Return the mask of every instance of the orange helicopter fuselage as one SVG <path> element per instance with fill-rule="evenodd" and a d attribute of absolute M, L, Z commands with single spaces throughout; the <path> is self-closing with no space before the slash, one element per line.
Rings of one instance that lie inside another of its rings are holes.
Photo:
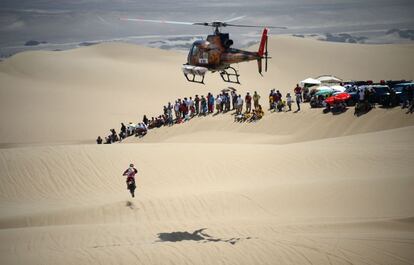
<path fill-rule="evenodd" d="M 226 69 L 232 64 L 237 63 L 248 61 L 261 59 L 261 56 L 256 52 L 245 51 L 237 49 L 231 48 L 229 47 L 234 43 L 228 38 L 228 34 L 219 33 L 214 35 L 209 35 L 206 40 L 199 40 L 194 42 L 189 52 L 187 60 L 188 65 L 204 67 L 211 71 L 216 71 Z"/>

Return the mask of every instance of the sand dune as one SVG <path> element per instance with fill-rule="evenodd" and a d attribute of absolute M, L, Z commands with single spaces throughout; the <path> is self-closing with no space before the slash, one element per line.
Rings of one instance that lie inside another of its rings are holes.
<path fill-rule="evenodd" d="M 283 264 L 314 262 L 319 264 L 342 263 L 363 264 L 405 264 L 413 261 L 412 248 L 414 232 L 412 203 L 413 199 L 412 156 L 413 145 L 411 139 L 414 126 L 387 131 L 283 145 L 228 144 L 127 144 L 107 146 L 87 145 L 5 149 L 1 150 L 1 175 L 3 179 L 1 187 L 2 212 L 0 236 L 5 244 L 1 244 L 3 264 L 24 262 L 63 264 L 104 264 L 117 263 L 108 256 L 116 256 L 119 263 L 163 264 L 167 261 L 176 264 L 190 263 L 209 264 L 222 260 L 237 264 L 272 264 L 277 261 Z M 131 159 L 137 162 L 140 169 L 138 196 L 132 201 L 126 192 L 120 172 Z M 158 233 L 191 232 L 206 227 L 205 233 L 211 236 L 199 241 L 159 242 Z M 14 238 L 12 245 L 8 239 Z"/>
<path fill-rule="evenodd" d="M 92 143 L 98 135 L 109 134 L 109 128 L 119 129 L 120 122 L 138 121 L 142 119 L 143 114 L 156 115 L 162 113 L 162 106 L 180 97 L 211 92 L 215 94 L 225 87 L 218 74 L 208 74 L 205 86 L 188 83 L 183 76 L 180 68 L 186 59 L 186 54 L 159 50 L 119 43 L 108 43 L 62 52 L 24 52 L 0 63 L 0 121 L 2 125 L 0 132 L 0 143 L 4 145 L 14 145 L 54 143 Z M 240 70 L 242 85 L 235 87 L 243 94 L 249 91 L 257 90 L 264 100 L 271 88 L 280 89 L 284 94 L 291 91 L 296 83 L 310 76 L 333 74 L 346 79 L 414 79 L 412 64 L 414 57 L 414 45 L 356 45 L 332 43 L 289 37 L 275 37 L 268 43 L 272 59 L 269 65 L 269 71 L 263 79 L 257 72 L 256 62 L 242 63 L 236 67 Z"/>
<path fill-rule="evenodd" d="M 360 117 L 354 117 L 352 108 L 340 115 L 327 114 L 305 107 L 301 113 L 268 113 L 257 123 L 234 124 L 232 114 L 194 118 L 190 122 L 167 128 L 154 129 L 142 139 L 132 137 L 120 144 L 94 145 L 94 138 L 123 121 L 136 121 L 145 113 L 151 115 L 159 113 L 163 104 L 178 97 L 216 92 L 224 87 L 218 76 L 208 75 L 206 87 L 185 83 L 179 68 L 186 55 L 123 44 L 115 43 L 94 46 L 63 52 L 31 52 L 19 54 L 0 63 L 0 167 L 0 264 L 385 264 L 414 264 L 413 151 L 414 118 L 399 109 L 375 109 Z M 269 73 L 263 79 L 255 72 L 256 63 L 240 64 L 243 85 L 237 88 L 242 93 L 255 90 L 262 94 L 263 103 L 270 88 L 275 87 L 286 93 L 297 81 L 307 77 L 330 73 L 348 79 L 412 79 L 413 45 L 387 45 L 375 46 L 325 43 L 295 38 L 278 37 L 271 40 L 270 47 L 273 58 Z M 122 172 L 131 161 L 139 168 L 137 196 L 132 199 L 126 189 Z"/>

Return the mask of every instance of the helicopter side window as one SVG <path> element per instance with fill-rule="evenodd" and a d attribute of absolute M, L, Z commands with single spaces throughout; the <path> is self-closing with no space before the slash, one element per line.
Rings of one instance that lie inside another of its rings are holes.
<path fill-rule="evenodd" d="M 192 52 L 192 56 L 194 56 L 198 54 L 199 50 L 197 46 L 195 45 L 193 45 Z"/>

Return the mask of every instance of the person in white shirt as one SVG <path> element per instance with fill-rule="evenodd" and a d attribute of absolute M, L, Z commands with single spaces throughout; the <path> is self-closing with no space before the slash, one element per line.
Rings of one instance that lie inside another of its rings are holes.
<path fill-rule="evenodd" d="M 216 100 L 216 105 L 217 113 L 220 113 L 222 111 L 221 106 L 222 108 L 221 102 L 222 104 L 222 99 L 220 95 L 217 95 Z"/>
<path fill-rule="evenodd" d="M 289 106 L 289 111 L 291 111 L 292 99 L 292 98 L 290 94 L 291 93 L 287 93 L 286 97 L 288 108 Z"/>
<path fill-rule="evenodd" d="M 191 96 L 188 100 L 189 105 L 188 103 L 189 108 L 190 116 L 193 117 L 195 113 L 194 102 Z"/>
<path fill-rule="evenodd" d="M 238 95 L 237 102 L 237 110 L 238 114 L 241 114 L 242 112 L 243 106 L 243 102 L 244 102 L 241 96 L 242 95 Z"/>
<path fill-rule="evenodd" d="M 179 112 L 180 108 L 180 104 L 178 100 L 175 102 L 174 109 L 177 121 L 178 120 L 180 119 L 180 110 Z"/>
<path fill-rule="evenodd" d="M 359 90 L 359 101 L 362 102 L 364 101 L 365 97 L 365 92 L 361 87 Z"/>

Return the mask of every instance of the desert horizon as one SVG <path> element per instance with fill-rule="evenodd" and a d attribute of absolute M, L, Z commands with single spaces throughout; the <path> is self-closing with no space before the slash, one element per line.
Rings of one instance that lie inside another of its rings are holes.
<path fill-rule="evenodd" d="M 21 51 L 34 50 L 64 50 L 106 42 L 120 41 L 169 50 L 187 51 L 195 39 L 201 39 L 213 31 L 202 27 L 183 25 L 160 25 L 148 23 L 132 23 L 119 20 L 124 17 L 197 22 L 222 21 L 242 16 L 244 24 L 252 24 L 288 27 L 284 29 L 275 29 L 271 32 L 273 36 L 286 35 L 318 39 L 333 42 L 380 44 L 393 43 L 411 43 L 414 37 L 412 12 L 414 8 L 413 3 L 404 0 L 392 1 L 365 0 L 354 2 L 339 0 L 330 1 L 320 0 L 305 1 L 301 0 L 286 1 L 280 0 L 274 1 L 260 0 L 253 3 L 245 0 L 238 0 L 227 3 L 219 1 L 167 1 L 153 0 L 129 1 L 103 0 L 98 6 L 93 0 L 75 1 L 62 0 L 57 3 L 51 1 L 25 0 L 17 2 L 6 0 L 0 4 L 0 10 L 2 39 L 0 41 L 0 58 L 6 58 Z M 231 33 L 237 47 L 246 48 L 258 42 L 260 31 L 253 28 L 232 28 Z"/>

